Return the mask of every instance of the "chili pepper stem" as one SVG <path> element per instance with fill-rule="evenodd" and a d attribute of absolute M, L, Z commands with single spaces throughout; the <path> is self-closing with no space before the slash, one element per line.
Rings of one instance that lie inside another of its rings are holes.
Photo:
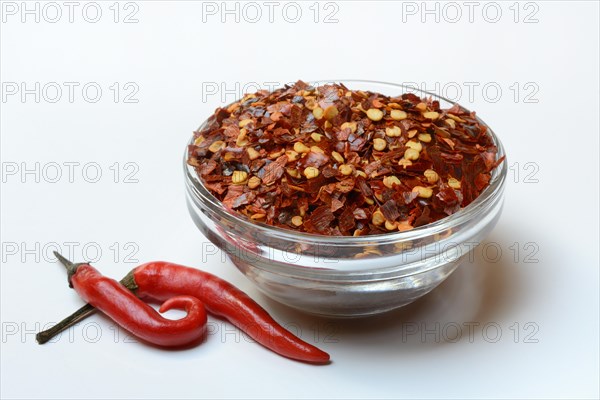
<path fill-rule="evenodd" d="M 52 252 L 58 260 L 67 268 L 69 287 L 71 288 L 73 287 L 71 281 L 72 276 L 76 273 L 77 269 L 83 263 L 74 263 L 69 260 L 56 251 Z"/>
<path fill-rule="evenodd" d="M 46 343 L 54 337 L 65 330 L 76 324 L 80 321 L 95 313 L 96 309 L 91 304 L 85 304 L 84 306 L 52 327 L 36 334 L 36 341 L 40 344 Z M 69 276 L 69 284 L 72 288 L 70 278 L 75 272 L 77 268 L 80 264 L 73 263 L 57 252 L 55 250 L 54 254 L 57 258 L 67 269 Z M 137 285 L 134 278 L 133 269 L 119 282 L 132 292 L 138 289 Z"/>

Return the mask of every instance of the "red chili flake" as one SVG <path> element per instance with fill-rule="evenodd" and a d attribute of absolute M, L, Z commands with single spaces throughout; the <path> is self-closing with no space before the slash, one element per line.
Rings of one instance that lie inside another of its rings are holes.
<path fill-rule="evenodd" d="M 261 91 L 248 95 L 225 108 L 218 108 L 194 135 L 194 144 L 188 146 L 188 164 L 194 167 L 203 183 L 225 206 L 254 220 L 289 229 L 325 235 L 362 235 L 386 233 L 393 222 L 400 222 L 400 230 L 427 224 L 454 213 L 474 200 L 490 184 L 491 172 L 505 159 L 497 157 L 497 149 L 485 126 L 481 125 L 474 112 L 469 112 L 456 105 L 444 110 L 431 98 L 422 99 L 411 93 L 390 97 L 376 93 L 352 90 L 337 84 L 314 87 L 300 81 L 273 92 Z M 391 224 L 381 224 L 382 215 Z M 377 223 L 373 222 L 374 215 L 379 215 Z"/>

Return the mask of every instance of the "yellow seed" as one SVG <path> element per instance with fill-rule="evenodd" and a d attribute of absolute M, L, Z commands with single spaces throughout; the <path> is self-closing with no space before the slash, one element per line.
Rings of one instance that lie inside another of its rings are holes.
<path fill-rule="evenodd" d="M 439 177 L 439 175 L 435 171 L 431 169 L 428 169 L 424 171 L 424 175 L 429 183 L 433 183 L 432 184 L 438 181 Z"/>
<path fill-rule="evenodd" d="M 238 184 L 245 183 L 248 177 L 248 173 L 245 171 L 234 171 L 232 175 L 232 183 L 234 184 Z"/>
<path fill-rule="evenodd" d="M 407 118 L 407 113 L 405 112 L 406 111 L 394 109 L 396 110 L 392 110 L 390 114 L 392 119 L 397 120 L 402 120 Z"/>
<path fill-rule="evenodd" d="M 385 178 L 384 176 L 383 182 L 384 186 L 391 189 L 395 185 L 400 185 L 401 182 L 399 178 L 395 176 L 386 176 Z"/>
<path fill-rule="evenodd" d="M 333 125 L 332 125 L 330 121 L 325 121 L 324 126 L 325 129 L 329 129 L 332 128 Z"/>
<path fill-rule="evenodd" d="M 365 202 L 369 205 L 372 205 L 376 202 L 371 198 L 365 198 Z"/>
<path fill-rule="evenodd" d="M 318 105 L 314 98 L 309 98 L 305 103 L 305 107 L 311 111 L 318 107 Z"/>
<path fill-rule="evenodd" d="M 356 236 L 361 236 L 361 235 L 363 232 L 364 231 L 360 229 L 356 229 L 353 233 L 353 236 L 358 237 Z"/>
<path fill-rule="evenodd" d="M 367 174 L 363 171 L 359 170 L 357 170 L 355 174 L 357 175 L 355 176 L 360 176 L 364 178 L 367 178 Z"/>
<path fill-rule="evenodd" d="M 255 213 L 257 214 L 253 214 L 250 218 L 253 220 L 258 220 L 263 218 L 266 217 L 266 214 L 262 213 Z"/>
<path fill-rule="evenodd" d="M 344 161 L 344 159 L 341 154 L 335 151 L 332 151 L 331 154 L 335 161 L 339 163 L 343 163 Z"/>
<path fill-rule="evenodd" d="M 400 232 L 407 231 L 413 229 L 413 226 L 407 221 L 400 221 L 397 226 L 397 227 Z M 411 245 L 407 248 L 411 248 L 413 246 Z"/>
<path fill-rule="evenodd" d="M 411 160 L 404 158 L 403 158 L 399 160 L 398 165 L 403 166 L 405 170 L 407 166 L 411 166 L 413 164 Z"/>
<path fill-rule="evenodd" d="M 295 142 L 293 148 L 297 153 L 306 153 L 310 152 L 310 148 L 302 143 L 300 142 Z"/>
<path fill-rule="evenodd" d="M 317 153 L 324 154 L 324 150 L 317 146 L 312 146 L 310 147 L 310 151 L 311 151 L 315 153 Z"/>
<path fill-rule="evenodd" d="M 367 110 L 367 117 L 373 121 L 380 121 L 383 117 L 383 111 L 373 108 L 369 108 L 371 109 Z"/>
<path fill-rule="evenodd" d="M 447 120 L 446 118 L 444 122 L 453 129 L 455 129 L 456 125 L 456 124 L 455 120 L 448 118 Z"/>
<path fill-rule="evenodd" d="M 346 122 L 342 124 L 341 127 L 342 130 L 348 128 L 350 129 L 352 133 L 355 133 L 357 129 L 357 123 L 355 122 Z"/>
<path fill-rule="evenodd" d="M 412 192 L 416 192 L 418 195 L 418 197 L 425 198 L 429 198 L 432 196 L 433 192 L 431 188 L 420 186 L 415 186 L 414 188 L 413 186 Z"/>
<path fill-rule="evenodd" d="M 279 157 L 284 154 L 286 150 L 283 147 L 282 149 L 272 152 L 269 154 L 269 158 L 271 159 L 275 159 Z"/>
<path fill-rule="evenodd" d="M 260 157 L 260 153 L 258 151 L 251 147 L 250 147 L 246 149 L 250 160 L 255 160 L 259 158 Z"/>
<path fill-rule="evenodd" d="M 301 176 L 299 171 L 295 169 L 291 168 L 287 168 L 286 171 L 289 175 L 295 178 L 300 178 Z"/>
<path fill-rule="evenodd" d="M 465 120 L 459 117 L 452 114 L 447 114 L 448 117 L 453 120 L 457 122 L 463 123 L 467 122 Z"/>
<path fill-rule="evenodd" d="M 372 223 L 377 226 L 378 226 L 384 223 L 385 222 L 385 218 L 383 214 L 380 210 L 377 210 L 373 213 L 372 218 Z"/>
<path fill-rule="evenodd" d="M 409 149 L 406 149 L 404 154 L 404 158 L 408 160 L 416 160 L 418 159 L 420 155 L 419 151 L 416 150 L 412 148 L 407 148 Z"/>
<path fill-rule="evenodd" d="M 407 132 L 408 138 L 412 138 L 417 134 L 417 130 L 416 129 L 412 129 Z"/>
<path fill-rule="evenodd" d="M 400 137 L 401 135 L 401 131 L 400 127 L 396 126 L 391 126 L 393 127 L 387 127 L 386 130 L 386 135 L 389 137 Z"/>
<path fill-rule="evenodd" d="M 427 143 L 431 142 L 432 139 L 430 134 L 424 133 L 418 135 L 418 139 L 423 142 Z"/>
<path fill-rule="evenodd" d="M 439 118 L 439 113 L 438 113 L 434 111 L 429 111 L 431 112 L 426 112 L 422 114 L 423 116 L 424 117 L 428 119 L 435 120 Z"/>
<path fill-rule="evenodd" d="M 236 158 L 235 154 L 230 152 L 227 152 L 223 157 L 224 161 L 228 162 Z"/>
<path fill-rule="evenodd" d="M 304 174 L 307 179 L 311 179 L 315 178 L 319 175 L 319 171 L 318 168 L 312 167 L 306 167 L 304 170 Z"/>
<path fill-rule="evenodd" d="M 383 139 L 379 138 L 375 138 L 373 141 L 374 149 L 378 151 L 381 151 L 385 149 L 387 144 L 387 142 Z"/>
<path fill-rule="evenodd" d="M 288 158 L 288 162 L 292 162 L 297 160 L 300 158 L 299 153 L 293 150 L 287 150 L 285 153 Z"/>
<path fill-rule="evenodd" d="M 383 202 L 383 198 L 381 193 L 375 193 L 374 195 L 376 199 L 380 202 Z"/>
<path fill-rule="evenodd" d="M 353 174 L 354 170 L 353 166 L 345 164 L 343 166 L 342 164 L 339 168 L 340 173 L 341 173 L 346 176 Z"/>
<path fill-rule="evenodd" d="M 323 136 L 324 135 L 319 134 L 315 132 L 311 134 L 311 138 L 316 142 L 320 142 Z"/>
<path fill-rule="evenodd" d="M 411 140 L 406 143 L 406 146 L 419 152 L 422 150 L 422 144 L 419 142 L 412 140 Z"/>
<path fill-rule="evenodd" d="M 326 120 L 330 120 L 334 118 L 338 115 L 338 110 L 336 106 L 334 105 L 330 105 L 332 106 L 327 107 L 324 112 L 324 116 Z"/>
<path fill-rule="evenodd" d="M 390 231 L 395 230 L 397 227 L 397 223 L 393 221 L 386 220 L 385 224 L 385 228 Z"/>
<path fill-rule="evenodd" d="M 315 119 L 319 120 L 323 117 L 324 113 L 324 111 L 322 108 L 318 107 L 317 107 L 312 110 L 313 115 L 315 118 Z"/>
<path fill-rule="evenodd" d="M 194 142 L 195 145 L 199 145 L 206 139 L 202 136 L 200 136 L 196 138 Z"/>
<path fill-rule="evenodd" d="M 262 182 L 260 178 L 256 176 L 254 176 L 249 179 L 247 184 L 250 189 L 254 189 L 258 187 Z"/>
<path fill-rule="evenodd" d="M 422 102 L 420 103 L 419 103 L 414 107 L 418 110 L 422 112 L 426 111 L 427 107 L 428 106 L 424 103 Z"/>
<path fill-rule="evenodd" d="M 297 215 L 299 216 L 294 216 L 291 220 L 292 224 L 296 226 L 297 227 L 301 226 L 303 224 L 303 220 L 301 216 Z"/>
<path fill-rule="evenodd" d="M 221 141 L 215 141 L 210 145 L 208 149 L 212 152 L 215 153 L 225 147 L 225 142 Z"/>
<path fill-rule="evenodd" d="M 239 122 L 239 127 L 242 128 L 249 124 L 250 123 L 254 121 L 251 119 L 244 119 Z"/>
<path fill-rule="evenodd" d="M 448 186 L 449 186 L 454 189 L 460 189 L 461 187 L 461 182 L 455 178 L 449 178 L 448 181 Z"/>
<path fill-rule="evenodd" d="M 241 128 L 243 129 L 240 129 L 240 133 L 237 138 L 236 140 L 236 144 L 238 147 L 242 147 L 248 144 L 249 142 L 247 138 L 247 131 L 245 128 Z"/>

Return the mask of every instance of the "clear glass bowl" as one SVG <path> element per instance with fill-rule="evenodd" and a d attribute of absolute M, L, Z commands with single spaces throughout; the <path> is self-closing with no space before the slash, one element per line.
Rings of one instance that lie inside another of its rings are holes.
<path fill-rule="evenodd" d="M 187 166 L 187 148 L 184 157 L 184 167 L 188 207 L 193 220 L 204 236 L 228 254 L 238 269 L 266 295 L 279 302 L 308 313 L 336 317 L 355 317 L 372 315 L 392 310 L 408 304 L 431 291 L 454 271 L 473 248 L 485 238 L 500 217 L 507 170 L 506 161 L 493 171 L 490 184 L 471 204 L 446 218 L 409 231 L 358 237 L 333 237 L 302 233 L 270 226 L 250 220 L 239 214 L 228 211 L 201 183 L 193 167 Z M 393 96 L 408 92 L 424 97 L 431 96 L 439 101 L 442 108 L 450 108 L 454 103 L 431 93 L 400 85 L 372 81 L 334 80 L 345 84 L 350 89 L 367 90 Z M 489 126 L 488 131 L 498 147 L 498 158 L 504 155 L 503 146 Z"/>

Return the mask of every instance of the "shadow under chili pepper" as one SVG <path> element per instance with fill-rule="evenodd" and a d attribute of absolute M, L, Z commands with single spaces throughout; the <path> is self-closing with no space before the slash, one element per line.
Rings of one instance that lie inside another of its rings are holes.
<path fill-rule="evenodd" d="M 343 342 L 344 346 L 382 346 L 389 348 L 391 343 L 398 344 L 397 348 L 404 351 L 429 345 L 435 346 L 443 344 L 469 340 L 469 336 L 479 333 L 485 324 L 496 321 L 516 307 L 522 299 L 524 290 L 519 284 L 521 271 L 510 255 L 506 254 L 496 261 L 489 261 L 480 249 L 488 243 L 506 243 L 511 241 L 490 239 L 474 249 L 473 259 L 465 261 L 441 284 L 430 293 L 416 301 L 400 309 L 376 316 L 357 319 L 333 319 L 317 316 L 311 316 L 278 303 L 263 295 L 268 308 L 276 319 L 293 323 L 310 328 L 312 337 L 323 340 L 327 337 L 334 342 Z M 444 334 L 443 329 L 454 332 L 459 328 L 465 329 L 454 334 Z M 432 333 L 439 330 L 437 337 Z M 423 329 L 427 332 L 423 337 Z M 412 347 L 417 342 L 419 346 Z"/>

